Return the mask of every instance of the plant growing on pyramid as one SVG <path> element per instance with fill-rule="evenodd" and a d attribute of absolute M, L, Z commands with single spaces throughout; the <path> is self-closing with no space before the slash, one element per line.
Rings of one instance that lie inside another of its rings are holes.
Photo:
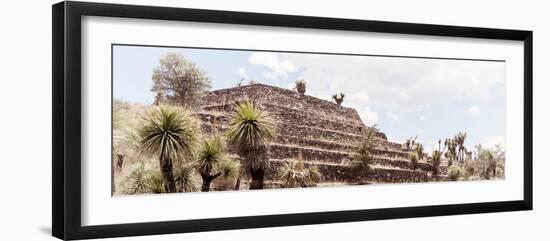
<path fill-rule="evenodd" d="M 306 88 L 306 84 L 305 80 L 301 79 L 299 81 L 298 79 L 295 83 L 296 86 L 295 87 L 297 92 L 303 95 L 305 94 Z"/>
<path fill-rule="evenodd" d="M 333 100 L 339 105 L 341 105 L 344 99 L 345 95 L 342 93 L 338 94 L 334 94 L 332 97 Z"/>

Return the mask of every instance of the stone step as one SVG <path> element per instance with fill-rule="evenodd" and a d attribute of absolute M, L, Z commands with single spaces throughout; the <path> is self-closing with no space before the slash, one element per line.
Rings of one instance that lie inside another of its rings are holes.
<path fill-rule="evenodd" d="M 277 123 L 277 136 L 275 142 L 282 144 L 289 144 L 306 147 L 313 147 L 332 150 L 349 152 L 353 151 L 355 144 L 362 140 L 361 136 L 331 131 L 303 126 L 299 126 L 280 123 Z M 381 139 L 379 139 L 381 145 L 375 154 L 399 158 L 408 158 L 408 153 L 403 151 L 400 149 L 394 149 L 387 144 L 392 143 Z M 218 124 L 216 129 L 211 123 L 203 122 L 201 128 L 203 133 L 211 133 L 215 131 L 221 133 L 225 130 L 227 125 L 223 124 Z M 217 117 L 208 115 L 204 115 L 215 123 Z"/>
<path fill-rule="evenodd" d="M 285 123 L 278 122 L 276 125 L 277 131 L 277 135 L 286 136 L 299 136 L 303 138 L 310 139 L 330 141 L 342 143 L 356 143 L 360 141 L 362 137 L 359 135 L 328 130 L 321 129 L 313 127 L 303 126 Z M 207 119 L 201 123 L 201 129 L 203 133 L 212 133 L 214 130 L 219 132 L 223 132 L 227 127 L 227 123 L 223 122 L 215 123 L 216 119 Z M 207 115 L 201 115 L 205 118 L 211 118 L 209 117 L 204 117 Z M 223 119 L 225 117 L 220 117 L 219 119 Z M 212 122 L 207 120 L 215 120 Z M 213 127 L 214 124 L 216 128 Z"/>
<path fill-rule="evenodd" d="M 361 181 L 381 183 L 417 182 L 424 182 L 429 180 L 427 171 L 403 169 L 396 167 L 390 167 L 377 165 L 372 167 L 371 174 Z M 318 163 L 304 162 L 305 167 L 316 166 L 323 177 L 322 182 L 357 182 L 354 174 L 347 165 L 337 165 L 326 163 Z M 280 167 L 289 160 L 270 160 L 270 166 L 266 174 L 266 179 L 273 181 L 278 179 Z"/>
<path fill-rule="evenodd" d="M 270 151 L 269 155 L 270 159 L 300 159 L 310 161 L 319 161 L 335 163 L 341 163 L 342 161 L 349 160 L 350 156 L 349 152 L 332 151 L 328 150 L 309 147 L 305 147 L 272 143 L 270 146 Z"/>
<path fill-rule="evenodd" d="M 246 100 L 250 100 L 257 103 L 264 104 L 269 104 L 276 103 L 281 106 L 301 110 L 315 111 L 323 114 L 326 116 L 339 116 L 343 118 L 351 120 L 352 119 L 360 120 L 358 113 L 354 109 L 340 106 L 329 100 L 325 100 L 307 95 L 302 95 L 294 91 L 277 87 L 260 84 L 254 84 L 245 86 L 213 91 L 204 96 L 203 101 L 203 106 L 216 105 L 220 103 L 227 105 L 232 105 L 236 102 Z"/>
<path fill-rule="evenodd" d="M 323 149 L 339 151 L 346 152 L 353 152 L 357 150 L 358 146 L 356 143 L 348 143 L 328 141 L 321 140 L 307 139 L 299 137 L 279 135 L 274 142 L 281 144 L 287 144 L 299 146 L 304 147 L 315 147 Z M 386 156 L 392 158 L 396 158 L 409 159 L 409 152 L 405 152 L 400 150 L 395 150 L 387 147 L 385 141 L 374 150 L 374 154 L 382 156 Z"/>
<path fill-rule="evenodd" d="M 359 135 L 364 132 L 367 127 L 361 122 L 353 119 L 337 118 L 333 116 L 329 117 L 304 110 L 299 110 L 282 106 L 275 104 L 270 104 L 264 103 L 259 108 L 269 114 L 270 117 L 276 121 L 287 123 L 300 123 L 300 125 L 313 126 L 324 129 L 351 133 Z M 211 114 L 218 113 L 225 116 L 228 124 L 229 120 L 229 117 L 232 113 L 233 105 L 215 105 L 211 106 L 202 106 L 203 112 L 200 114 L 205 114 L 209 113 Z"/>

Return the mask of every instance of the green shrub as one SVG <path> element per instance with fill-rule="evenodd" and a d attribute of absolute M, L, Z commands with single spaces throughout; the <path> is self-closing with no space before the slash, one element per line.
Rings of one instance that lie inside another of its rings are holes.
<path fill-rule="evenodd" d="M 453 181 L 457 181 L 464 172 L 462 168 L 457 166 L 452 166 L 448 168 L 447 173 L 449 180 Z"/>

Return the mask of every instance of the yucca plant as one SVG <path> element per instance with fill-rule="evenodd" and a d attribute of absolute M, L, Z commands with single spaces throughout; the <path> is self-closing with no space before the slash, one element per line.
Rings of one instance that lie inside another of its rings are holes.
<path fill-rule="evenodd" d="M 165 189 L 162 175 L 158 172 L 153 172 L 147 176 L 144 181 L 146 186 L 148 190 L 148 192 L 156 194 L 165 192 Z"/>
<path fill-rule="evenodd" d="M 245 101 L 235 105 L 230 125 L 225 134 L 228 140 L 236 149 L 241 158 L 243 166 L 249 173 L 252 179 L 249 189 L 263 189 L 263 184 L 265 169 L 268 164 L 268 142 L 274 139 L 275 133 L 274 123 L 265 112 L 260 111 L 254 104 L 249 101 Z"/>
<path fill-rule="evenodd" d="M 424 159 L 424 154 L 423 150 L 424 150 L 423 146 L 420 142 L 416 142 L 414 148 L 414 157 L 411 157 L 411 165 L 413 170 L 417 168 L 418 168 L 418 163 L 419 161 Z"/>
<path fill-rule="evenodd" d="M 321 175 L 317 168 L 318 167 L 312 167 L 306 168 L 303 162 L 299 161 L 299 162 L 289 161 L 282 166 L 279 171 L 279 178 L 282 182 L 282 186 L 286 188 L 302 187 L 306 187 L 311 186 L 320 181 Z"/>
<path fill-rule="evenodd" d="M 465 132 L 459 132 L 459 133 L 455 135 L 454 140 L 458 149 L 458 152 L 456 153 L 457 157 L 455 159 L 461 162 L 463 162 L 465 153 L 467 151 L 464 145 L 467 135 L 467 133 Z"/>
<path fill-rule="evenodd" d="M 146 177 L 144 173 L 143 166 L 142 167 L 135 170 L 130 174 L 129 179 L 130 185 L 125 191 L 126 194 L 140 194 L 147 193 L 148 189 L 146 183 L 145 184 Z"/>
<path fill-rule="evenodd" d="M 295 82 L 296 87 L 295 87 L 297 92 L 303 95 L 304 93 L 305 95 L 306 88 L 306 84 L 305 80 L 301 79 Z"/>
<path fill-rule="evenodd" d="M 149 155 L 158 156 L 163 180 L 166 192 L 177 192 L 173 171 L 173 162 L 182 159 L 192 158 L 197 143 L 198 131 L 198 126 L 196 122 L 189 112 L 182 108 L 170 106 L 161 106 L 150 109 L 147 114 L 139 131 L 141 152 Z"/>
<path fill-rule="evenodd" d="M 210 184 L 213 180 L 222 175 L 227 176 L 234 176 L 238 171 L 238 165 L 234 161 L 229 159 L 226 153 L 226 147 L 224 141 L 221 136 L 215 136 L 211 138 L 204 140 L 198 153 L 198 159 L 196 165 L 197 169 L 201 176 L 203 181 L 202 187 L 201 191 L 206 192 L 210 190 Z"/>
<path fill-rule="evenodd" d="M 195 169 L 190 165 L 179 165 L 175 168 L 174 172 L 174 176 L 177 192 L 195 192 L 199 190 L 199 185 L 200 179 L 199 181 L 198 175 L 195 171 Z"/>
<path fill-rule="evenodd" d="M 339 105 L 341 105 L 344 99 L 345 95 L 342 93 L 338 94 L 334 94 L 332 97 L 333 100 Z"/>
<path fill-rule="evenodd" d="M 413 152 L 409 154 L 410 166 L 411 169 L 414 170 L 417 168 L 419 159 L 418 154 L 417 152 Z"/>
<path fill-rule="evenodd" d="M 432 164 L 433 174 L 436 175 L 439 173 L 439 167 L 441 163 L 441 158 L 442 156 L 441 151 L 437 150 L 434 150 L 432 154 Z"/>
<path fill-rule="evenodd" d="M 162 177 L 159 172 L 147 171 L 145 170 L 142 162 L 141 166 L 133 171 L 130 175 L 129 178 L 130 185 L 127 188 L 124 193 L 129 194 L 136 194 L 157 193 L 161 193 L 165 192 Z"/>
<path fill-rule="evenodd" d="M 356 148 L 356 153 L 352 157 L 351 167 L 355 177 L 359 179 L 363 179 L 369 175 L 371 171 L 371 165 L 373 164 L 375 147 L 377 146 L 376 137 L 376 133 L 377 131 L 376 126 L 370 127 L 372 128 L 367 128 L 365 133 L 361 141 Z"/>

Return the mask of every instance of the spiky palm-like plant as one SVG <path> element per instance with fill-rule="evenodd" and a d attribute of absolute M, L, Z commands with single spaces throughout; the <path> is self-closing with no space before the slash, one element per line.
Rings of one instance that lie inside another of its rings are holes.
<path fill-rule="evenodd" d="M 234 176 L 238 171 L 238 165 L 235 164 L 234 161 L 229 159 L 226 154 L 226 149 L 224 141 L 220 136 L 215 136 L 211 138 L 204 140 L 198 153 L 198 158 L 196 166 L 198 171 L 203 179 L 202 190 L 204 192 L 210 191 L 210 184 L 213 180 L 222 175 L 227 176 Z"/>
<path fill-rule="evenodd" d="M 461 162 L 464 161 L 464 155 L 466 151 L 466 149 L 464 145 L 467 135 L 467 133 L 465 132 L 459 132 L 454 138 L 454 142 L 455 142 L 458 149 L 458 152 L 456 153 L 457 157 L 456 159 Z"/>
<path fill-rule="evenodd" d="M 286 163 L 280 168 L 279 173 L 279 177 L 282 183 L 283 187 L 289 188 L 300 187 L 306 187 L 311 186 L 320 181 L 321 175 L 317 168 L 318 167 L 310 167 L 306 168 L 303 162 L 297 162 L 291 161 Z"/>
<path fill-rule="evenodd" d="M 267 114 L 259 110 L 254 104 L 249 101 L 245 101 L 235 105 L 230 125 L 225 134 L 229 142 L 235 147 L 241 158 L 243 166 L 250 174 L 252 178 L 250 189 L 263 189 L 263 182 L 265 169 L 268 164 L 268 142 L 274 139 L 275 133 L 275 129 L 274 124 Z"/>
<path fill-rule="evenodd" d="M 305 80 L 301 79 L 295 82 L 296 87 L 296 91 L 301 94 L 305 94 L 306 88 L 306 84 Z"/>
<path fill-rule="evenodd" d="M 414 170 L 417 168 L 418 164 L 419 157 L 417 152 L 413 152 L 409 154 L 410 164 L 411 169 Z"/>
<path fill-rule="evenodd" d="M 333 100 L 339 105 L 341 105 L 344 99 L 345 95 L 342 93 L 338 94 L 334 94 L 332 97 Z"/>
<path fill-rule="evenodd" d="M 149 110 L 139 131 L 141 152 L 145 154 L 154 155 L 158 156 L 164 184 L 166 192 L 177 192 L 173 171 L 173 162 L 179 160 L 185 159 L 193 156 L 198 134 L 198 127 L 196 122 L 189 112 L 182 108 L 170 106 L 163 106 L 153 108 Z"/>
<path fill-rule="evenodd" d="M 418 166 L 418 162 L 424 158 L 424 154 L 423 149 L 424 151 L 423 145 L 419 142 L 413 140 L 412 143 L 412 147 L 413 151 L 409 156 L 411 167 L 413 170 L 417 168 Z"/>
<path fill-rule="evenodd" d="M 445 141 L 445 148 L 447 148 L 447 152 L 445 153 L 445 157 L 449 159 L 448 160 L 447 166 L 449 166 L 449 167 L 453 165 L 453 160 L 455 160 L 457 156 L 457 144 L 455 140 L 447 138 Z"/>
<path fill-rule="evenodd" d="M 152 193 L 156 194 L 165 192 L 165 186 L 164 188 L 163 178 L 160 173 L 156 172 L 154 172 L 147 176 L 145 180 L 145 184 L 149 192 Z"/>
<path fill-rule="evenodd" d="M 367 128 L 362 140 L 356 148 L 356 152 L 352 158 L 351 167 L 355 177 L 359 179 L 359 181 L 369 175 L 371 171 L 371 166 L 373 162 L 374 158 L 374 152 L 377 145 L 376 136 L 377 129 L 375 125 L 371 128 Z"/>
<path fill-rule="evenodd" d="M 179 165 L 181 166 L 176 167 L 174 171 L 174 176 L 177 192 L 195 192 L 199 190 L 199 185 L 200 179 L 199 181 L 198 175 L 193 167 L 189 165 Z"/>
<path fill-rule="evenodd" d="M 439 167 L 441 163 L 441 159 L 442 155 L 441 156 L 441 151 L 438 150 L 434 150 L 432 154 L 432 164 L 433 174 L 436 175 L 439 173 Z"/>
<path fill-rule="evenodd" d="M 162 177 L 159 172 L 149 171 L 145 171 L 143 163 L 140 168 L 136 169 L 130 174 L 129 179 L 129 184 L 130 184 L 127 188 L 124 193 L 129 194 L 136 194 L 157 193 L 161 193 L 165 192 L 163 181 Z"/>

